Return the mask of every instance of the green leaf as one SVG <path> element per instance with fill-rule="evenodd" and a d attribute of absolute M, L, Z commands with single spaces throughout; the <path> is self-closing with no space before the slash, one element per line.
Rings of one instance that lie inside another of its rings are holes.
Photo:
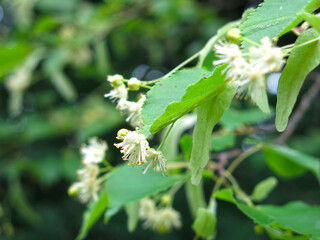
<path fill-rule="evenodd" d="M 286 177 L 293 177 L 297 176 L 301 174 L 306 170 L 311 171 L 320 181 L 320 160 L 316 158 L 298 151 L 289 148 L 276 145 L 264 145 L 264 149 L 267 162 L 270 168 L 280 175 Z"/>
<path fill-rule="evenodd" d="M 109 220 L 110 216 L 114 215 L 123 205 L 133 201 L 137 201 L 145 197 L 159 193 L 159 192 L 167 189 L 179 181 L 183 181 L 186 179 L 186 175 L 170 175 L 167 177 L 163 177 L 159 174 L 142 174 L 142 166 L 132 167 L 127 165 L 123 165 L 116 168 L 106 182 L 104 188 L 98 201 L 92 204 L 89 209 L 85 214 L 81 230 L 77 239 L 81 239 L 85 238 L 89 230 L 98 219 L 108 207 L 108 214 L 105 215 L 105 222 Z"/>
<path fill-rule="evenodd" d="M 148 93 L 146 97 L 146 101 L 143 106 L 142 115 L 145 125 L 141 132 L 147 136 L 154 134 L 186 113 L 192 110 L 199 104 L 216 95 L 223 89 L 224 83 L 224 78 L 221 74 L 225 66 L 221 66 L 215 70 L 213 74 L 200 68 L 193 68 L 179 71 L 169 77 L 164 79 L 154 86 Z"/>
<path fill-rule="evenodd" d="M 140 206 L 139 201 L 133 201 L 135 202 L 130 202 L 124 205 L 125 206 L 125 210 L 128 217 L 127 223 L 127 227 L 129 232 L 133 232 L 136 228 L 139 220 L 139 210 Z"/>
<path fill-rule="evenodd" d="M 232 85 L 227 85 L 224 91 L 219 94 L 215 97 L 204 103 L 197 108 L 197 121 L 194 129 L 193 136 L 193 143 L 190 162 L 191 174 L 192 172 L 191 182 L 196 185 L 200 182 L 202 175 L 203 168 L 205 167 L 209 159 L 210 145 L 211 141 L 210 140 L 212 133 L 213 128 L 225 112 L 229 107 L 236 92 L 236 87 Z"/>
<path fill-rule="evenodd" d="M 244 125 L 255 124 L 262 121 L 269 119 L 272 115 L 270 114 L 266 114 L 257 109 L 245 109 L 241 110 L 229 109 L 222 117 L 219 122 L 222 125 L 226 128 L 231 130 Z"/>
<path fill-rule="evenodd" d="M 262 112 L 267 114 L 270 113 L 270 109 L 269 105 L 268 98 L 267 94 L 266 89 L 261 89 L 261 96 L 256 103 L 258 107 Z"/>
<path fill-rule="evenodd" d="M 312 234 L 311 240 L 319 240 L 320 238 L 319 215 L 320 217 L 320 206 L 312 206 L 300 201 L 292 202 L 286 204 L 282 206 L 269 205 L 265 205 L 249 206 L 234 199 L 231 189 L 222 189 L 215 194 L 216 198 L 234 203 L 238 208 L 241 211 L 253 220 L 257 224 L 261 225 L 267 229 L 282 229 L 291 231 L 299 234 L 308 235 Z"/>
<path fill-rule="evenodd" d="M 290 55 L 287 62 L 286 66 L 283 71 L 279 80 L 279 83 L 277 93 L 276 120 L 276 127 L 278 131 L 282 131 L 287 127 L 288 119 L 291 113 L 301 87 L 303 82 L 308 74 L 316 67 L 320 64 L 320 34 L 314 29 L 310 29 L 305 31 L 300 35 L 296 41 L 295 46 Z M 314 41 L 300 47 L 297 47 L 301 44 L 305 43 L 317 39 L 319 40 Z"/>
<path fill-rule="evenodd" d="M 25 59 L 30 52 L 31 50 L 30 46 L 24 43 L 18 42 L 20 43 L 16 43 L 5 46 L 0 47 L 0 77 L 2 77 L 15 67 Z"/>
<path fill-rule="evenodd" d="M 214 196 L 215 198 L 226 201 L 233 203 L 236 203 L 236 201 L 233 195 L 231 190 L 229 189 L 222 189 L 218 191 L 217 191 Z"/>
<path fill-rule="evenodd" d="M 303 10 L 310 12 L 314 10 L 319 2 L 319 0 L 269 0 L 263 2 L 248 18 L 240 27 L 243 36 L 249 39 L 258 43 L 263 37 L 267 36 L 271 39 L 278 37 L 284 34 L 300 23 L 302 20 L 302 18 L 298 16 L 298 13 Z M 249 44 L 245 42 L 243 44 L 243 48 L 248 48 Z"/>
<path fill-rule="evenodd" d="M 255 207 L 251 207 L 239 202 L 237 204 L 238 208 L 255 222 L 264 226 L 277 226 L 297 233 L 306 235 L 311 234 L 312 235 L 311 239 L 320 239 L 320 230 L 319 226 L 320 206 L 312 206 L 302 202 L 296 201 L 298 202 L 291 202 L 287 204 L 282 206 L 266 205 L 260 205 Z"/>
<path fill-rule="evenodd" d="M 270 177 L 262 181 L 256 185 L 252 194 L 251 197 L 252 200 L 257 202 L 262 201 L 266 198 L 273 189 L 277 186 L 278 182 L 276 178 L 274 177 Z"/>
<path fill-rule="evenodd" d="M 320 32 L 320 18 L 318 16 L 308 13 L 304 11 L 302 11 L 299 15 L 313 27 L 319 32 Z"/>
<path fill-rule="evenodd" d="M 192 226 L 192 228 L 195 232 L 197 236 L 205 238 L 208 238 L 214 235 L 217 221 L 215 214 L 214 214 L 207 209 L 203 208 L 199 208 L 198 210 L 197 217 Z"/>
<path fill-rule="evenodd" d="M 43 11 L 50 12 L 52 11 L 65 12 L 71 11 L 75 9 L 80 0 L 70 0 L 66 1 L 62 0 L 40 0 L 42 1 L 38 1 L 36 5 L 37 8 Z"/>
<path fill-rule="evenodd" d="M 213 135 L 211 138 L 211 145 L 210 150 L 219 151 L 223 150 L 230 147 L 233 147 L 235 143 L 236 137 L 232 133 L 228 132 L 222 135 Z"/>

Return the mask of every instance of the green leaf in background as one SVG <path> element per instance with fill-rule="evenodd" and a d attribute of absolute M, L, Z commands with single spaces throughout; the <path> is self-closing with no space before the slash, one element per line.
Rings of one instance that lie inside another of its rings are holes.
<path fill-rule="evenodd" d="M 216 217 L 212 212 L 207 209 L 203 208 L 199 208 L 198 210 L 197 217 L 192 226 L 192 228 L 195 232 L 198 237 L 208 238 L 214 235 L 215 233 L 216 225 L 217 221 Z"/>
<path fill-rule="evenodd" d="M 320 206 L 312 206 L 299 201 L 288 203 L 282 206 L 266 205 L 261 205 L 253 207 L 248 206 L 242 203 L 237 203 L 238 208 L 245 214 L 253 220 L 254 222 L 264 226 L 269 226 L 278 227 L 284 229 L 290 230 L 296 233 L 306 235 L 311 234 L 311 240 L 319 240 L 320 238 L 319 215 L 320 217 Z"/>
<path fill-rule="evenodd" d="M 206 165 L 209 160 L 209 155 L 211 142 L 210 140 L 212 133 L 213 128 L 225 112 L 229 107 L 236 92 L 236 87 L 230 84 L 231 85 L 227 85 L 223 92 L 222 92 L 215 97 L 209 100 L 201 105 L 197 107 L 197 121 L 194 129 L 193 136 L 193 143 L 190 162 L 191 174 L 192 172 L 191 182 L 196 185 L 199 184 L 202 177 L 202 173 L 203 169 Z"/>
<path fill-rule="evenodd" d="M 190 180 L 188 180 L 185 185 L 185 189 L 186 197 L 190 211 L 191 214 L 193 218 L 196 218 L 197 214 L 199 208 L 205 208 L 206 204 L 204 193 L 203 184 L 195 185 L 192 184 Z"/>
<path fill-rule="evenodd" d="M 284 177 L 293 177 L 297 176 L 301 174 L 306 170 L 311 171 L 320 181 L 320 160 L 317 158 L 289 148 L 276 145 L 264 145 L 265 156 L 268 164 L 271 169 L 280 175 Z"/>
<path fill-rule="evenodd" d="M 305 31 L 300 35 L 296 41 L 295 46 L 292 51 L 289 57 L 286 65 L 280 77 L 279 82 L 277 93 L 276 120 L 276 127 L 278 131 L 282 131 L 287 127 L 288 119 L 291 113 L 297 98 L 298 94 L 303 83 L 307 75 L 316 67 L 320 64 L 320 34 L 314 29 L 310 29 Z M 303 46 L 299 47 L 300 44 L 302 44 L 318 39 Z"/>
<path fill-rule="evenodd" d="M 180 139 L 180 146 L 182 151 L 184 155 L 187 160 L 190 160 L 192 147 L 192 139 L 191 135 L 188 134 L 184 134 Z"/>
<path fill-rule="evenodd" d="M 272 115 L 273 114 L 266 114 L 262 112 L 258 109 L 243 109 L 241 110 L 229 109 L 222 117 L 219 122 L 222 126 L 230 130 L 234 129 L 240 126 L 252 124 L 255 124 L 262 121 L 269 119 Z"/>
<path fill-rule="evenodd" d="M 262 89 L 260 90 L 261 92 L 261 96 L 256 103 L 258 107 L 262 112 L 267 114 L 270 113 L 270 109 L 269 104 L 268 97 L 266 89 Z"/>
<path fill-rule="evenodd" d="M 273 189 L 277 186 L 278 182 L 276 178 L 274 177 L 270 177 L 266 179 L 257 184 L 254 189 L 252 195 L 251 193 L 251 198 L 252 200 L 257 202 L 262 201 L 266 198 Z"/>
<path fill-rule="evenodd" d="M 229 132 L 226 133 L 221 135 L 213 135 L 211 138 L 211 145 L 210 150 L 219 151 L 223 150 L 227 148 L 235 146 L 234 145 L 236 140 L 236 136 L 233 134 Z"/>
<path fill-rule="evenodd" d="M 214 96 L 220 92 L 224 85 L 224 79 L 221 73 L 225 66 L 221 66 L 215 70 L 213 74 L 200 68 L 193 68 L 179 71 L 169 77 L 164 79 L 154 86 L 148 93 L 146 97 L 146 101 L 143 107 L 142 114 L 145 124 L 142 132 L 146 135 L 154 134 L 172 122 L 193 109 L 200 103 L 205 101 L 209 98 Z"/>
<path fill-rule="evenodd" d="M 311 240 L 320 240 L 320 229 L 319 222 L 320 210 L 320 206 L 312 206 L 300 201 L 292 202 L 286 204 L 281 206 L 271 205 L 265 205 L 249 206 L 243 203 L 238 201 L 234 198 L 231 189 L 223 189 L 218 191 L 215 195 L 216 198 L 233 203 L 237 206 L 240 211 L 241 211 L 249 217 L 256 223 L 268 229 L 272 228 L 275 229 L 283 229 L 291 231 L 299 234 L 306 235 L 312 235 Z"/>
<path fill-rule="evenodd" d="M 107 208 L 112 210 L 112 214 L 106 215 L 107 218 L 115 214 L 121 207 L 130 202 L 137 201 L 145 197 L 156 194 L 167 189 L 176 183 L 186 180 L 186 175 L 170 175 L 167 177 L 163 177 L 159 174 L 151 174 L 147 173 L 146 175 L 142 174 L 142 166 L 137 166 L 133 168 L 127 165 L 123 165 L 116 168 L 106 182 L 105 187 L 102 191 L 100 199 L 91 206 L 86 213 L 83 221 L 81 230 L 77 239 L 84 239 L 89 230 Z M 107 222 L 109 219 L 105 219 Z"/>
<path fill-rule="evenodd" d="M 16 43 L 11 43 L 10 45 L 2 46 L 0 48 L 0 57 L 1 55 L 0 62 L 0 81 L 4 79 L 3 78 L 1 78 L 20 63 L 27 57 L 31 50 L 30 46 L 25 43 L 19 42 Z"/>
<path fill-rule="evenodd" d="M 297 15 L 302 9 L 308 12 L 312 12 L 316 7 L 320 0 L 269 0 L 262 3 L 248 18 L 240 27 L 243 36 L 249 39 L 258 43 L 263 37 L 267 36 L 271 39 L 278 37 L 284 34 L 300 23 L 303 19 Z M 248 48 L 249 44 L 245 42 L 243 44 L 243 48 Z"/>
<path fill-rule="evenodd" d="M 135 202 L 130 202 L 124 205 L 126 214 L 127 214 L 127 227 L 129 232 L 133 232 L 136 228 L 139 220 L 139 213 L 140 205 L 139 201 L 133 201 Z"/>
<path fill-rule="evenodd" d="M 77 7 L 78 3 L 81 0 L 67 0 L 69 1 L 61 0 L 40 0 L 42 1 L 37 1 L 36 8 L 37 8 L 42 11 L 45 11 L 52 12 L 50 11 L 66 12 L 74 10 Z"/>

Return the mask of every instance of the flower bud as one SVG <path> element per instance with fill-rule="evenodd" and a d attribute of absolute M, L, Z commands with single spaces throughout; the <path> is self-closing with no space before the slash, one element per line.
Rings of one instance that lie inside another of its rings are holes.
<path fill-rule="evenodd" d="M 129 133 L 129 130 L 127 129 L 123 129 L 125 128 L 121 129 L 117 132 L 117 137 L 116 138 L 120 140 L 123 140 L 125 136 Z"/>
<path fill-rule="evenodd" d="M 241 36 L 241 33 L 239 29 L 235 28 L 232 29 L 227 32 L 227 39 L 231 42 L 236 42 L 234 43 L 238 42 Z"/>
<path fill-rule="evenodd" d="M 161 199 L 161 203 L 165 205 L 170 205 L 172 200 L 171 196 L 168 194 L 164 194 L 166 195 L 163 195 Z"/>
<path fill-rule="evenodd" d="M 108 74 L 107 79 L 113 87 L 116 87 L 114 88 L 118 87 L 123 84 L 123 79 L 124 79 L 122 75 L 117 74 L 115 75 L 109 75 Z"/>
<path fill-rule="evenodd" d="M 131 90 L 135 91 L 139 90 L 139 89 L 141 85 L 141 81 L 136 78 L 131 78 L 130 80 L 129 78 L 128 85 L 129 90 Z"/>
<path fill-rule="evenodd" d="M 78 196 L 80 192 L 81 188 L 79 185 L 80 184 L 75 183 L 71 185 L 68 190 L 68 195 L 71 196 Z"/>

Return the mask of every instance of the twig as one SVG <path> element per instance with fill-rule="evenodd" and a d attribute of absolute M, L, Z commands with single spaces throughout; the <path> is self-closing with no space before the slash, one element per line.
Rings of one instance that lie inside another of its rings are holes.
<path fill-rule="evenodd" d="M 315 79 L 314 83 L 310 88 L 306 94 L 304 95 L 300 104 L 290 119 L 286 129 L 275 141 L 274 139 L 274 143 L 282 144 L 286 142 L 288 138 L 292 135 L 295 130 L 297 126 L 297 123 L 301 120 L 305 113 L 309 108 L 313 99 L 315 98 L 320 89 L 320 74 L 314 74 L 316 79 Z"/>

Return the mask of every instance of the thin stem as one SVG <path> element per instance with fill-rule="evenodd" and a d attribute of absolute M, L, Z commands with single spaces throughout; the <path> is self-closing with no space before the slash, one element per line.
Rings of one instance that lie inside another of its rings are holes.
<path fill-rule="evenodd" d="M 307 45 L 320 40 L 320 37 L 319 37 L 317 38 L 316 38 L 312 40 L 308 41 L 298 45 L 296 45 L 292 48 L 291 49 L 287 49 L 288 52 L 291 52 L 293 49 L 305 46 L 306 45 Z"/>
<path fill-rule="evenodd" d="M 235 170 L 240 163 L 248 157 L 258 151 L 261 150 L 263 145 L 261 144 L 259 144 L 252 147 L 246 151 L 244 152 L 235 159 L 230 165 L 227 170 L 228 171 L 231 173 Z"/>
<path fill-rule="evenodd" d="M 162 141 L 157 150 L 158 151 L 159 151 L 167 138 L 175 122 L 173 122 L 170 127 Z"/>
<path fill-rule="evenodd" d="M 230 173 L 231 174 L 236 168 L 240 163 L 248 157 L 261 149 L 262 149 L 262 144 L 259 144 L 249 149 L 238 156 L 230 165 L 226 171 Z M 223 178 L 219 178 L 219 179 L 216 183 L 211 194 L 211 198 L 214 198 L 214 195 L 219 189 L 222 186 L 223 182 Z"/>
<path fill-rule="evenodd" d="M 254 46 L 259 47 L 260 47 L 260 44 L 253 41 L 245 37 L 241 37 L 241 41 L 242 40 Z"/>
<path fill-rule="evenodd" d="M 111 176 L 112 172 L 110 172 L 106 174 L 97 179 L 97 183 L 99 184 L 103 182 Z"/>
<path fill-rule="evenodd" d="M 158 82 L 160 80 L 168 77 L 181 68 L 193 60 L 200 56 L 201 52 L 201 50 L 200 50 L 189 58 L 184 61 L 177 66 L 165 75 L 157 79 L 150 81 L 144 83 L 147 84 L 152 84 Z"/>
<path fill-rule="evenodd" d="M 104 158 L 102 163 L 108 168 L 112 170 L 114 167 L 105 159 Z"/>

